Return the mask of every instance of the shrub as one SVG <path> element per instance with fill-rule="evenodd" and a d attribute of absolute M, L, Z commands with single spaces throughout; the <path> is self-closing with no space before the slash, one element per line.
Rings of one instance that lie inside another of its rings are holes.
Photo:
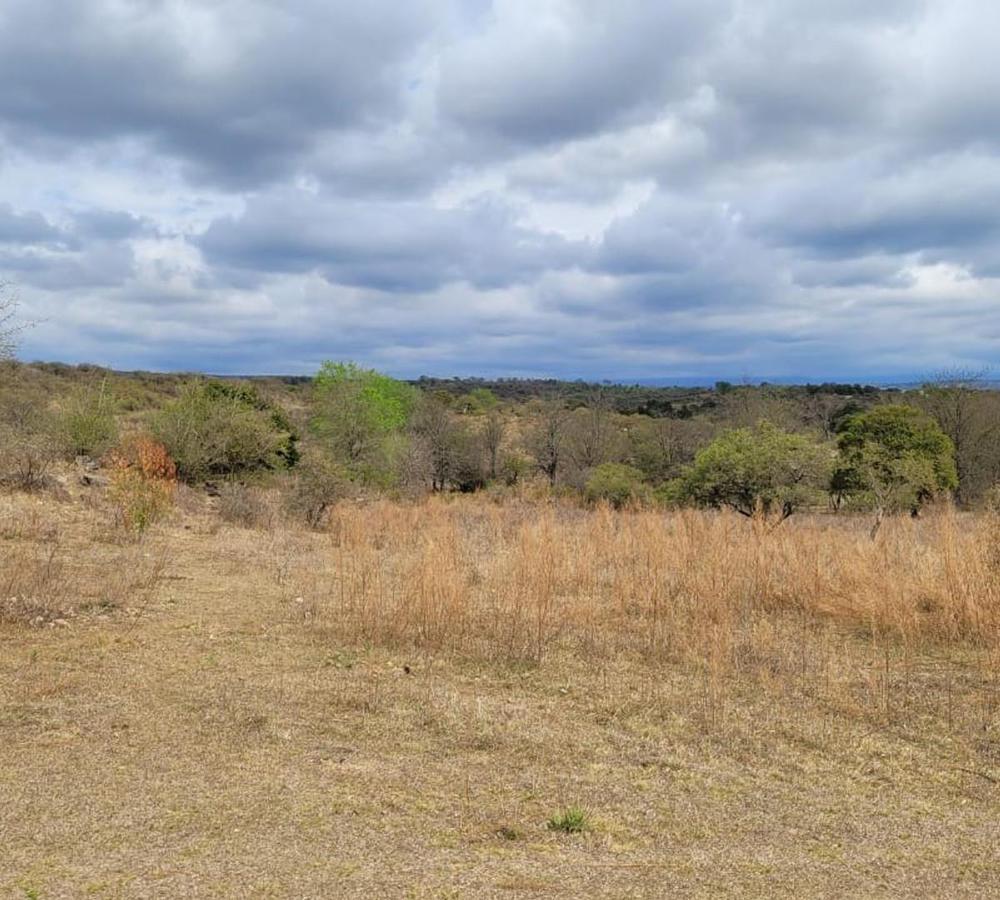
<path fill-rule="evenodd" d="M 639 470 L 627 465 L 616 463 L 606 463 L 592 468 L 585 486 L 585 496 L 589 502 L 606 502 L 619 509 L 641 498 L 645 493 L 642 474 Z"/>
<path fill-rule="evenodd" d="M 48 486 L 51 482 L 49 471 L 58 458 L 55 428 L 51 414 L 45 409 L 42 398 L 11 391 L 10 393 L 0 392 L 0 469 L 0 482 L 19 490 L 34 491 Z"/>
<path fill-rule="evenodd" d="M 79 391 L 68 397 L 56 418 L 57 432 L 64 452 L 71 457 L 81 455 L 98 456 L 106 452 L 116 441 L 118 431 L 114 405 L 106 389 L 106 382 L 102 382 L 100 389 Z"/>
<path fill-rule="evenodd" d="M 16 489 L 30 492 L 43 489 L 54 483 L 48 473 L 58 457 L 50 435 L 43 433 L 8 432 L 3 436 L 0 451 L 0 462 L 2 469 L 0 480 L 5 484 Z"/>
<path fill-rule="evenodd" d="M 176 467 L 164 445 L 148 436 L 134 436 L 108 453 L 105 463 L 111 470 L 110 494 L 118 525 L 140 534 L 165 515 L 172 507 L 176 483 Z"/>
<path fill-rule="evenodd" d="M 386 486 L 394 480 L 394 459 L 400 437 L 409 421 L 418 397 L 416 389 L 379 372 L 361 368 L 355 364 L 326 362 L 316 376 L 314 389 L 315 413 L 312 422 L 313 430 L 323 441 L 328 452 L 359 481 Z"/>
<path fill-rule="evenodd" d="M 512 452 L 504 455 L 498 468 L 498 473 L 506 485 L 512 487 L 531 473 L 533 467 L 531 461 L 522 455 Z"/>
<path fill-rule="evenodd" d="M 294 517 L 305 522 L 310 528 L 318 528 L 324 521 L 328 510 L 338 501 L 350 493 L 351 483 L 342 466 L 326 455 L 317 451 L 312 451 L 304 456 L 297 468 L 292 486 L 285 499 L 285 508 Z"/>
<path fill-rule="evenodd" d="M 298 457 L 296 437 L 283 413 L 261 400 L 251 388 L 217 382 L 196 382 L 186 385 L 178 398 L 164 407 L 152 420 L 151 429 L 176 462 L 178 474 L 188 482 L 196 482 L 219 476 L 236 475 L 260 469 L 286 468 L 294 464 Z"/>
<path fill-rule="evenodd" d="M 218 508 L 220 516 L 225 522 L 247 528 L 266 527 L 270 522 L 270 509 L 263 494 L 258 489 L 236 482 L 227 482 L 220 491 Z"/>

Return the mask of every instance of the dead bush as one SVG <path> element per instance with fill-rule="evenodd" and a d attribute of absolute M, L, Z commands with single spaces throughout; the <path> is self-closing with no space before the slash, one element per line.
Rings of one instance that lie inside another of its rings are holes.
<path fill-rule="evenodd" d="M 222 520 L 230 524 L 245 528 L 270 528 L 273 519 L 271 507 L 264 492 L 259 488 L 235 482 L 230 482 L 223 485 L 220 491 L 218 501 L 218 511 Z"/>
<path fill-rule="evenodd" d="M 157 521 L 163 518 L 172 507 L 176 484 L 176 466 L 163 445 L 149 436 L 139 435 L 130 438 L 111 451 L 106 458 L 106 464 L 112 471 L 109 493 L 115 514 L 116 525 L 129 531 L 140 534 Z"/>
<path fill-rule="evenodd" d="M 341 466 L 322 453 L 312 452 L 304 455 L 298 466 L 290 488 L 285 497 L 285 509 L 294 518 L 303 522 L 311 528 L 319 528 L 324 522 L 330 508 L 338 501 L 351 494 L 351 484 Z"/>

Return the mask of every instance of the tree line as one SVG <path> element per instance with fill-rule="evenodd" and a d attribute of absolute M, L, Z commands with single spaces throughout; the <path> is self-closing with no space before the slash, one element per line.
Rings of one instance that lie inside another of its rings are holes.
<path fill-rule="evenodd" d="M 199 484 L 271 472 L 288 475 L 305 516 L 317 517 L 339 497 L 358 491 L 426 492 L 501 490 L 535 480 L 551 489 L 617 505 L 640 502 L 731 508 L 747 516 L 762 513 L 782 518 L 804 508 L 872 511 L 877 523 L 889 512 L 917 512 L 935 497 L 952 495 L 965 506 L 987 501 L 1000 478 L 1000 393 L 980 389 L 977 377 L 953 372 L 913 390 L 887 390 L 847 384 L 788 386 L 719 384 L 700 391 L 560 382 L 503 382 L 505 393 L 494 390 L 498 382 L 426 379 L 408 383 L 349 362 L 328 362 L 310 381 L 277 379 L 227 380 L 196 377 L 120 375 L 89 367 L 75 369 L 6 363 L 0 411 L 0 449 L 5 467 L 38 471 L 45 454 L 101 456 L 114 444 L 121 430 L 146 430 L 167 448 L 181 478 Z M 637 411 L 630 399 L 640 398 L 640 406 L 671 404 L 670 415 Z M 60 384 L 62 388 L 30 391 L 30 384 Z"/>

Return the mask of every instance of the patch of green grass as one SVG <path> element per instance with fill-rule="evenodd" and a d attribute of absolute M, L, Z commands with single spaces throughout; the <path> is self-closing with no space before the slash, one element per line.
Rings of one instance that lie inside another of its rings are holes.
<path fill-rule="evenodd" d="M 568 833 L 580 833 L 586 831 L 591 827 L 587 813 L 579 807 L 573 806 L 547 820 L 547 826 L 550 830 Z"/>

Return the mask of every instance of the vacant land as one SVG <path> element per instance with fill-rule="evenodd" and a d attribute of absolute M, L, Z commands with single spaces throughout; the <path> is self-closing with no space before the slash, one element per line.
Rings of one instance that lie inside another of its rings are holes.
<path fill-rule="evenodd" d="M 279 524 L 248 530 L 221 523 L 211 499 L 185 491 L 171 519 L 135 541 L 111 527 L 102 499 L 72 482 L 65 496 L 0 494 L 0 893 L 14 897 L 898 896 L 996 896 L 1000 891 L 1000 690 L 998 656 L 1000 542 L 995 522 L 946 510 L 888 523 L 872 542 L 867 521 L 831 516 L 793 519 L 777 527 L 724 514 L 588 511 L 575 506 L 464 498 L 340 505 L 319 533 Z"/>

